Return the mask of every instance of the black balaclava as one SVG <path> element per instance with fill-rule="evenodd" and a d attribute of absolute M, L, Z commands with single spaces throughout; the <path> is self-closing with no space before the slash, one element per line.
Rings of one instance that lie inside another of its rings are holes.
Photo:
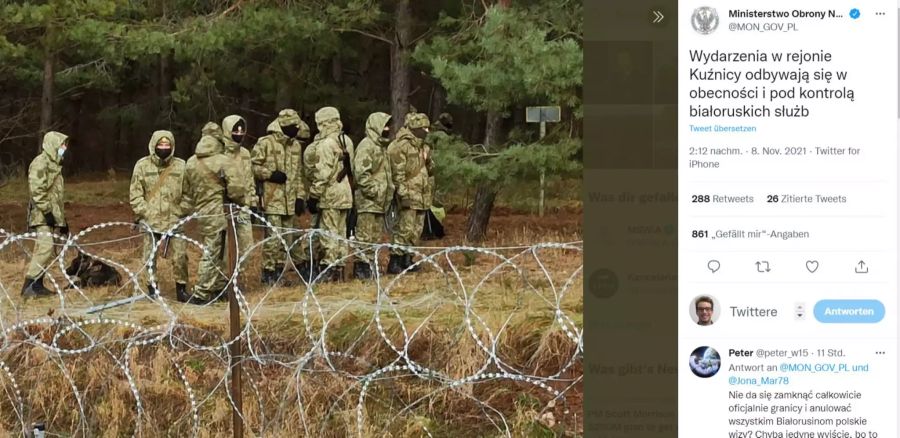
<path fill-rule="evenodd" d="M 392 133 L 390 127 L 390 118 L 386 122 L 384 127 L 381 133 L 379 138 L 379 142 L 383 144 L 388 144 L 391 140 L 391 135 Z"/>
<path fill-rule="evenodd" d="M 425 128 L 414 128 L 410 130 L 413 134 L 413 135 L 420 139 L 425 139 L 429 131 Z"/>
<path fill-rule="evenodd" d="M 295 138 L 298 134 L 300 129 L 298 125 L 294 124 L 290 125 L 281 127 L 282 133 L 288 137 L 289 138 Z"/>
<path fill-rule="evenodd" d="M 171 140 L 170 140 L 167 148 L 160 147 L 160 143 L 164 137 L 157 142 L 157 144 L 154 149 L 156 155 L 162 160 L 166 160 L 172 153 L 173 149 L 171 145 Z"/>
<path fill-rule="evenodd" d="M 232 129 L 231 137 L 236 143 L 240 144 L 242 141 L 246 133 L 245 120 L 241 120 L 236 123 Z"/>

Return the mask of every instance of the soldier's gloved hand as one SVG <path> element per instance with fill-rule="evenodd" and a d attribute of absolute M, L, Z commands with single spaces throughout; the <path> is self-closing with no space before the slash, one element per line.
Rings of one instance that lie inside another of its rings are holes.
<path fill-rule="evenodd" d="M 305 204 L 303 199 L 299 198 L 295 200 L 294 211 L 296 216 L 302 216 L 304 212 L 305 208 Z"/>
<path fill-rule="evenodd" d="M 284 173 L 280 171 L 276 170 L 270 175 L 269 180 L 271 182 L 279 184 L 285 184 L 287 180 L 287 175 Z"/>
<path fill-rule="evenodd" d="M 52 213 L 53 212 L 46 212 L 48 213 L 43 213 L 44 218 L 47 226 L 51 227 L 51 228 L 56 226 L 56 223 L 55 218 Z"/>
<path fill-rule="evenodd" d="M 307 203 L 307 207 L 308 211 L 312 214 L 316 214 L 319 212 L 318 205 L 319 200 L 316 198 L 311 198 L 305 203 Z"/>

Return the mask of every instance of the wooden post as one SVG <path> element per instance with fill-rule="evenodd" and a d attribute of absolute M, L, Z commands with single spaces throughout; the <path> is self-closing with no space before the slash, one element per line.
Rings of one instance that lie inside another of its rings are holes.
<path fill-rule="evenodd" d="M 237 297 L 237 277 L 236 273 L 237 265 L 237 242 L 235 230 L 236 213 L 233 204 L 226 204 L 225 209 L 229 219 L 227 226 L 227 246 L 228 270 L 231 274 L 233 281 L 228 292 L 230 319 L 229 323 L 231 343 L 229 347 L 230 354 L 231 386 L 231 391 L 233 402 L 233 410 L 232 414 L 233 424 L 233 438 L 243 438 L 242 395 L 242 348 L 239 339 L 241 322 Z"/>
<path fill-rule="evenodd" d="M 539 210 L 539 217 L 544 217 L 545 190 L 545 170 L 542 166 L 540 173 L 540 187 Z M 546 134 L 546 122 L 541 120 L 540 125 L 540 138 L 542 141 Z"/>

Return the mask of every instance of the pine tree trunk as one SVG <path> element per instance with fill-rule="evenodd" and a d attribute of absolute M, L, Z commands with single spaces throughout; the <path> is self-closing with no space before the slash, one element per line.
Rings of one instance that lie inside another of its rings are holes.
<path fill-rule="evenodd" d="M 479 243 L 483 241 L 486 235 L 491 214 L 498 191 L 497 185 L 485 184 L 478 187 L 468 219 L 467 224 L 467 241 L 471 243 Z M 486 116 L 485 142 L 485 146 L 490 150 L 498 145 L 501 141 L 502 117 L 499 112 L 489 111 Z"/>
<path fill-rule="evenodd" d="M 411 37 L 411 14 L 409 8 L 409 0 L 399 0 L 396 4 L 395 18 L 396 34 L 395 40 L 391 48 L 391 82 L 392 128 L 393 132 L 397 132 L 402 127 L 405 116 L 410 108 L 408 99 L 410 90 L 409 63 L 409 44 Z"/>
<path fill-rule="evenodd" d="M 432 118 L 432 122 L 437 121 L 440 114 L 444 112 L 444 110 L 446 103 L 446 91 L 439 83 L 435 83 L 435 85 L 432 94 L 430 113 Z"/>
<path fill-rule="evenodd" d="M 370 74 L 370 68 L 374 57 L 377 52 L 375 47 L 371 38 L 361 38 L 360 43 L 360 51 L 358 69 L 358 79 L 357 86 L 361 93 L 361 96 L 368 100 L 374 97 L 371 94 L 371 86 L 372 82 Z"/>
<path fill-rule="evenodd" d="M 40 132 L 38 142 L 38 154 L 42 149 L 43 135 L 51 129 L 52 124 L 54 89 L 55 67 L 54 56 L 48 49 L 45 55 L 44 61 L 43 82 L 41 104 Z"/>
<path fill-rule="evenodd" d="M 275 107 L 274 111 L 276 114 L 281 110 L 287 108 L 292 108 L 291 103 L 291 92 L 290 88 L 291 84 L 290 78 L 292 74 L 292 64 L 289 60 L 282 63 L 282 68 L 277 70 L 278 77 L 276 85 L 276 90 Z"/>
<path fill-rule="evenodd" d="M 478 186 L 468 220 L 466 240 L 471 243 L 479 243 L 483 241 L 487 233 L 487 229 L 497 192 L 494 187 L 487 185 Z"/>
<path fill-rule="evenodd" d="M 343 84 L 343 63 L 340 55 L 336 55 L 332 57 L 331 67 L 332 73 L 332 79 L 334 80 L 335 84 L 339 86 Z"/>
<path fill-rule="evenodd" d="M 172 54 L 168 52 L 159 55 L 158 94 L 160 101 L 160 107 L 162 111 L 167 111 L 170 107 L 170 98 L 172 90 L 172 86 L 173 80 L 172 75 L 171 58 Z"/>

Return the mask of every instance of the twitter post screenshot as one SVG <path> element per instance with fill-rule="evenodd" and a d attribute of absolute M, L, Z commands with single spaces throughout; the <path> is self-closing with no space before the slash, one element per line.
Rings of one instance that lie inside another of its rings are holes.
<path fill-rule="evenodd" d="M 716 3 L 679 2 L 678 133 L 678 309 L 678 416 L 680 437 L 779 438 L 885 438 L 898 436 L 897 367 L 898 133 L 898 4 L 887 1 L 731 1 Z"/>

